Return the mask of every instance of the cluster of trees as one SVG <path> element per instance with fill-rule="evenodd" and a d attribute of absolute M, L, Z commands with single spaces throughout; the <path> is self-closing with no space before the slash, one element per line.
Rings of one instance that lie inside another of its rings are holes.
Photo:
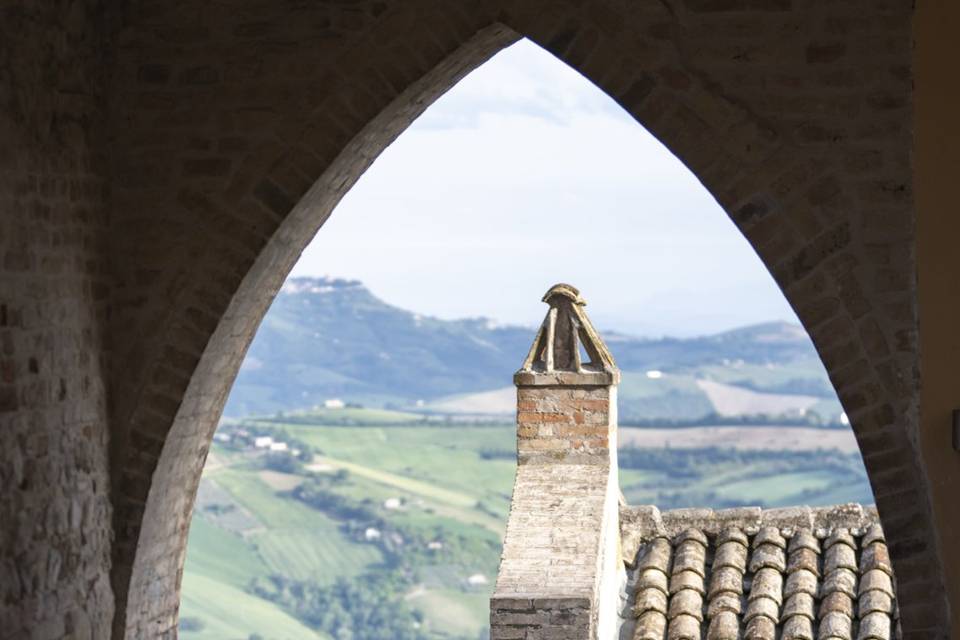
<path fill-rule="evenodd" d="M 407 522 L 398 522 L 379 513 L 374 502 L 369 499 L 358 500 L 337 492 L 337 487 L 347 482 L 348 472 L 333 475 L 312 475 L 287 495 L 341 521 L 341 530 L 352 539 L 377 546 L 383 555 L 383 571 L 390 574 L 395 582 L 414 583 L 421 581 L 421 571 L 428 567 L 440 565 L 454 569 L 458 574 L 465 575 L 481 570 L 490 573 L 495 571 L 500 553 L 500 540 L 495 534 L 483 535 L 466 535 L 443 526 L 425 526 Z M 366 533 L 369 527 L 375 528 L 380 535 L 367 540 Z"/>
<path fill-rule="evenodd" d="M 356 501 L 333 491 L 328 487 L 329 481 L 313 476 L 296 487 L 291 493 L 292 497 L 314 508 L 340 520 L 370 523 L 377 521 L 379 517 L 370 500 Z"/>
<path fill-rule="evenodd" d="M 504 448 L 492 447 L 484 447 L 479 450 L 480 457 L 485 460 L 505 460 L 516 461 L 517 453 L 515 447 Z"/>
<path fill-rule="evenodd" d="M 749 506 L 758 506 L 756 500 L 746 500 L 719 496 L 715 491 L 701 491 L 685 489 L 673 491 L 665 490 L 658 492 L 654 502 L 660 509 L 676 509 L 692 507 L 702 507 L 707 504 L 716 509 L 722 509 Z"/>
<path fill-rule="evenodd" d="M 185 632 L 193 631 L 195 632 L 203 630 L 205 627 L 203 620 L 197 617 L 192 617 L 187 616 L 179 618 L 178 631 L 187 631 Z"/>
<path fill-rule="evenodd" d="M 845 453 L 835 449 L 807 451 L 787 450 L 741 450 L 729 448 L 664 448 L 654 449 L 627 447 L 619 450 L 618 459 L 620 468 L 655 472 L 653 479 L 642 482 L 643 489 L 656 491 L 655 503 L 661 508 L 677 508 L 709 505 L 715 508 L 722 508 L 751 505 L 764 506 L 761 500 L 721 496 L 713 490 L 695 487 L 699 481 L 730 474 L 736 468 L 739 479 L 767 479 L 808 472 L 827 473 L 834 485 L 851 487 L 865 496 L 871 495 L 864 468 L 858 452 Z M 815 501 L 822 495 L 819 490 L 808 489 L 795 495 L 797 499 Z"/>
<path fill-rule="evenodd" d="M 763 466 L 764 472 L 772 468 L 783 474 L 802 471 L 825 470 L 842 474 L 863 475 L 862 461 L 857 453 L 845 453 L 835 449 L 806 451 L 800 450 L 755 450 L 713 447 L 695 448 L 652 448 L 626 447 L 619 450 L 618 459 L 620 468 L 660 471 L 667 477 L 689 480 L 701 478 L 733 466 L 744 468 Z"/>
<path fill-rule="evenodd" d="M 231 503 L 222 504 L 220 503 L 212 503 L 203 507 L 204 511 L 214 516 L 218 516 L 235 511 L 237 507 Z"/>
<path fill-rule="evenodd" d="M 290 451 L 270 451 L 265 454 L 262 459 L 262 464 L 264 468 L 279 472 L 291 474 L 300 474 L 304 472 L 304 464 L 312 461 L 312 453 L 308 451 L 295 454 Z"/>
<path fill-rule="evenodd" d="M 427 640 L 427 635 L 421 630 L 422 616 L 406 604 L 402 596 L 411 585 L 390 572 L 363 575 L 353 579 L 339 578 L 331 585 L 322 585 L 310 580 L 295 580 L 279 575 L 273 575 L 266 579 L 256 579 L 248 586 L 254 594 L 277 603 L 308 625 L 325 632 L 337 640 Z"/>
<path fill-rule="evenodd" d="M 764 413 L 733 415 L 718 414 L 715 410 L 695 418 L 667 419 L 660 416 L 650 417 L 645 417 L 629 413 L 629 406 L 619 422 L 620 426 L 649 427 L 688 427 L 722 425 L 727 426 L 743 426 L 772 425 L 843 429 L 850 428 L 837 420 L 824 416 L 813 410 L 808 411 L 802 415 L 784 414 L 768 414 Z"/>

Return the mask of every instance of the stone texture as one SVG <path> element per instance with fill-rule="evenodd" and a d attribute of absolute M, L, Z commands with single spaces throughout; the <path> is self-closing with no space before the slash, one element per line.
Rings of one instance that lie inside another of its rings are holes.
<path fill-rule="evenodd" d="M 582 310 L 582 302 L 575 288 L 558 284 L 543 298 L 551 307 L 521 370 L 527 376 L 518 376 L 517 433 L 518 463 L 504 543 L 490 614 L 491 637 L 558 638 L 607 638 L 613 633 L 617 609 L 613 600 L 624 577 L 619 553 L 618 488 L 616 446 L 616 387 L 609 384 L 619 376 L 608 350 Z M 602 372 L 601 384 L 584 385 L 582 379 L 568 385 L 556 385 L 553 377 L 557 370 L 577 374 L 585 367 L 572 353 L 577 347 L 576 329 L 589 344 L 586 352 L 594 356 L 594 372 Z M 559 617 L 535 604 L 545 599 L 571 609 L 570 615 Z M 519 614 L 506 606 L 521 596 L 534 602 L 532 611 Z M 565 337 L 557 334 L 558 317 L 570 332 Z M 550 384 L 542 384 L 538 377 L 550 377 Z M 571 300 L 581 308 L 570 309 Z M 558 315 L 557 308 L 567 307 Z"/>
<path fill-rule="evenodd" d="M 518 458 L 520 462 L 551 462 L 576 464 L 605 463 L 609 457 L 611 448 L 616 449 L 616 387 L 570 387 L 538 386 L 518 386 L 518 409 L 517 416 L 518 438 Z"/>
<path fill-rule="evenodd" d="M 949 633 L 944 578 L 960 594 L 952 547 L 943 566 L 955 477 L 934 442 L 942 466 L 928 470 L 918 448 L 918 332 L 915 283 L 910 0 L 787 1 L 709 0 L 657 2 L 501 0 L 486 2 L 363 0 L 355 2 L 37 1 L 10 1 L 0 9 L 0 253 L 0 401 L 4 490 L 0 521 L 26 524 L 4 527 L 4 575 L 28 553 L 54 559 L 45 574 L 31 555 L 26 579 L 4 580 L 3 627 L 54 638 L 89 626 L 101 637 L 101 621 L 116 612 L 114 638 L 175 635 L 179 584 L 193 497 L 218 414 L 257 324 L 296 258 L 338 201 L 370 163 L 429 103 L 477 65 L 522 34 L 585 74 L 678 155 L 724 207 L 773 275 L 811 334 L 857 432 L 897 571 L 904 637 L 943 638 Z M 91 519 L 66 532 L 54 524 L 75 500 Z M 100 586 L 108 564 L 116 603 L 105 586 L 79 592 L 83 573 Z M 940 511 L 931 511 L 930 486 L 937 487 Z M 39 481 L 16 484 L 26 467 Z"/>
<path fill-rule="evenodd" d="M 619 373 L 612 355 L 593 326 L 584 309 L 586 302 L 575 287 L 563 283 L 552 286 L 541 300 L 549 305 L 549 309 L 520 370 L 515 374 L 514 381 L 519 386 L 609 386 L 619 383 Z M 581 358 L 581 347 L 588 359 L 585 363 Z"/>
<path fill-rule="evenodd" d="M 557 284 L 543 298 L 550 308 L 517 377 L 517 468 L 497 582 L 490 604 L 490 638 L 605 638 L 613 634 L 616 618 L 615 596 L 623 579 L 618 540 L 620 533 L 618 518 L 616 387 L 610 384 L 620 376 L 612 357 L 583 310 L 584 303 L 575 287 Z M 532 611 L 519 613 L 509 608 L 520 596 L 533 602 Z M 557 372 L 588 376 L 557 385 Z M 577 344 L 581 339 L 593 365 L 580 362 Z M 570 610 L 565 616 L 556 614 L 557 606 Z M 538 608 L 537 602 L 550 602 L 547 609 Z"/>
<path fill-rule="evenodd" d="M 0 637 L 25 639 L 109 637 L 114 608 L 109 578 L 112 531 L 108 468 L 107 345 L 107 299 L 110 283 L 102 236 L 106 226 L 107 169 L 102 154 L 106 70 L 100 64 L 106 46 L 99 18 L 103 8 L 94 2 L 38 3 L 6 3 L 0 10 Z"/>

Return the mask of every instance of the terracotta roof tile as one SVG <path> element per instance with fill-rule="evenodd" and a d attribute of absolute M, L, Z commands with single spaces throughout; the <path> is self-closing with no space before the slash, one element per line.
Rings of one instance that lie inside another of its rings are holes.
<path fill-rule="evenodd" d="M 732 510 L 686 509 L 662 513 L 652 507 L 626 508 L 622 515 L 622 540 L 631 577 L 623 639 L 643 640 L 893 640 L 898 630 L 895 582 L 884 537 L 875 510 L 850 504 L 822 509 L 738 509 Z"/>

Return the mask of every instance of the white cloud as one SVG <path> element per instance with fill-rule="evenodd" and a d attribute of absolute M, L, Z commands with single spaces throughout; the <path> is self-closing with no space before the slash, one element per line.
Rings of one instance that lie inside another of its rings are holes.
<path fill-rule="evenodd" d="M 423 118 L 413 125 L 412 130 L 450 127 L 463 128 L 475 126 L 479 115 L 492 113 L 507 114 L 525 114 L 549 121 L 562 122 L 571 116 L 594 113 L 607 113 L 619 115 L 623 112 L 610 98 L 595 88 L 577 72 L 529 41 L 522 40 L 478 68 L 441 99 L 431 106 L 429 117 Z"/>
<path fill-rule="evenodd" d="M 794 319 L 792 312 L 756 255 L 697 179 L 657 141 L 593 85 L 531 43 L 521 42 L 495 57 L 443 96 L 383 154 L 345 197 L 293 271 L 296 275 L 329 274 L 360 278 L 387 301 L 426 314 L 448 317 L 487 315 L 506 322 L 537 323 L 544 312 L 538 298 L 553 283 L 564 280 L 579 286 L 590 303 L 590 313 L 601 326 L 639 334 L 680 334 L 701 333 L 769 319 Z"/>

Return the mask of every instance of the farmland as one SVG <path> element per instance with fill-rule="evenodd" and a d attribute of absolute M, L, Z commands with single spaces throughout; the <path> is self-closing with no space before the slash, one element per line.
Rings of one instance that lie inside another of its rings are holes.
<path fill-rule="evenodd" d="M 517 394 L 509 379 L 536 333 L 533 328 L 502 326 L 483 319 L 441 320 L 395 307 L 379 299 L 360 282 L 326 278 L 290 279 L 276 298 L 244 360 L 207 461 L 194 514 L 184 578 L 181 637 L 191 639 L 308 638 L 423 640 L 482 638 L 511 496 L 515 461 L 514 412 Z M 853 435 L 812 343 L 801 327 L 776 321 L 694 338 L 643 338 L 603 331 L 623 375 L 618 391 L 621 489 L 629 502 L 661 507 L 820 504 L 872 500 Z"/>
<path fill-rule="evenodd" d="M 268 467 L 269 455 L 221 441 L 214 445 L 201 485 L 191 531 L 184 581 L 181 633 L 185 640 L 246 638 L 330 638 L 321 623 L 297 607 L 290 590 L 313 588 L 322 600 L 339 589 L 383 578 L 413 627 L 422 638 L 478 638 L 483 633 L 513 481 L 514 425 L 428 424 L 409 414 L 343 409 L 291 416 L 289 420 L 247 420 L 228 428 L 267 434 L 312 450 L 312 459 L 283 470 Z M 850 500 L 871 501 L 857 453 L 815 450 L 711 449 L 703 439 L 700 447 L 651 450 L 629 447 L 621 451 L 621 486 L 631 504 L 653 502 L 662 506 L 754 504 L 822 504 Z M 744 442 L 759 436 L 775 442 L 777 427 L 737 427 Z M 808 443 L 820 433 L 797 434 L 794 441 Z M 642 429 L 631 429 L 630 442 L 643 442 Z"/>

